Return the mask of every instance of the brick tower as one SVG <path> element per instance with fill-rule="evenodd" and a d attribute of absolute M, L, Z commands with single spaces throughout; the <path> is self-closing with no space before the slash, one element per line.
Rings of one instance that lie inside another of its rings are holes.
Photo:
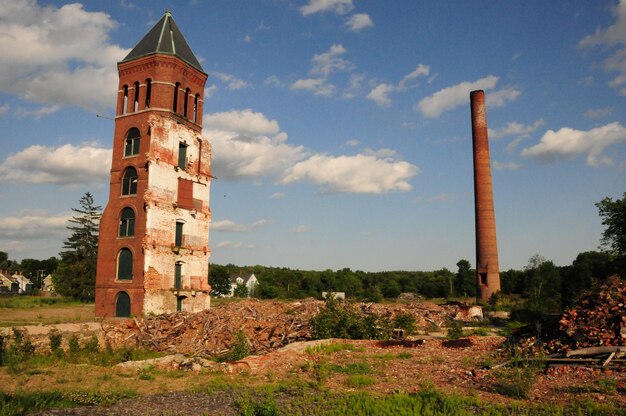
<path fill-rule="evenodd" d="M 491 174 L 487 124 L 484 91 L 479 90 L 470 92 L 473 145 L 474 177 L 475 209 L 476 257 L 477 298 L 483 301 L 488 301 L 491 295 L 500 291 L 500 281 L 496 233 L 496 227 Z"/>
<path fill-rule="evenodd" d="M 96 315 L 104 317 L 167 313 L 178 311 L 196 311 L 210 308 L 208 276 L 210 208 L 209 195 L 211 175 L 211 145 L 201 135 L 204 86 L 207 76 L 168 11 L 162 18 L 118 65 L 119 83 L 115 123 L 109 200 L 101 218 L 96 283 Z"/>

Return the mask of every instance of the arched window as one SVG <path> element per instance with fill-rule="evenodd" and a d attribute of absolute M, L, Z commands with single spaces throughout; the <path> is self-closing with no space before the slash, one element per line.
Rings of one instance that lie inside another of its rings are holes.
<path fill-rule="evenodd" d="M 175 85 L 174 92 L 173 101 L 173 105 L 172 110 L 176 113 L 178 110 L 178 94 L 180 86 L 180 83 L 177 82 Z"/>
<path fill-rule="evenodd" d="M 194 99 L 193 114 L 193 121 L 196 122 L 198 121 L 198 108 L 199 94 L 196 94 Z"/>
<path fill-rule="evenodd" d="M 146 108 L 150 108 L 151 90 L 151 79 L 149 78 L 147 79 L 146 80 L 146 89 L 145 106 Z"/>
<path fill-rule="evenodd" d="M 119 231 L 119 237 L 127 237 L 134 236 L 135 220 L 135 214 L 132 208 L 127 207 L 122 210 L 120 218 Z"/>
<path fill-rule="evenodd" d="M 119 292 L 116 299 L 115 316 L 118 317 L 129 317 L 131 312 L 131 307 L 130 296 L 125 292 Z"/>
<path fill-rule="evenodd" d="M 125 85 L 123 87 L 123 93 L 124 97 L 123 98 L 122 109 L 121 113 L 122 115 L 126 114 L 128 107 L 128 87 L 129 86 Z"/>
<path fill-rule="evenodd" d="M 140 144 L 140 131 L 136 128 L 131 128 L 128 132 L 126 136 L 125 144 L 124 157 L 133 156 L 139 154 Z"/>
<path fill-rule="evenodd" d="M 190 90 L 188 87 L 185 91 L 184 98 L 183 113 L 184 117 L 188 118 L 188 105 Z"/>
<path fill-rule="evenodd" d="M 183 263 L 179 261 L 175 263 L 175 268 L 174 285 L 174 289 L 182 289 L 182 271 Z"/>
<path fill-rule="evenodd" d="M 123 177 L 122 184 L 122 195 L 137 195 L 137 184 L 138 178 L 136 168 L 130 167 L 125 170 Z"/>
<path fill-rule="evenodd" d="M 134 95 L 133 112 L 137 112 L 139 107 L 139 83 L 138 81 L 134 83 Z"/>
<path fill-rule="evenodd" d="M 117 267 L 117 279 L 122 280 L 132 280 L 133 258 L 132 252 L 127 248 L 123 248 L 118 252 Z"/>

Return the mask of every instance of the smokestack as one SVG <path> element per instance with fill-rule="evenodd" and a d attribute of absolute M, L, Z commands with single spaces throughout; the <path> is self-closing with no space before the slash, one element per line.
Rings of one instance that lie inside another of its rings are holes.
<path fill-rule="evenodd" d="M 470 93 L 472 128 L 474 171 L 475 217 L 477 300 L 488 301 L 491 295 L 500 291 L 500 281 L 496 234 L 495 212 L 494 208 L 487 125 L 484 90 L 477 90 Z"/>

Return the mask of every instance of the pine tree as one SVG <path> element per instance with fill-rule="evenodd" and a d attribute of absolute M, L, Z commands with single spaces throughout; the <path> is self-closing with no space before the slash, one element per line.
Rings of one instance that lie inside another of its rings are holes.
<path fill-rule="evenodd" d="M 57 292 L 65 296 L 69 296 L 82 301 L 93 301 L 95 294 L 95 283 L 98 242 L 98 229 L 101 212 L 101 206 L 94 206 L 92 195 L 88 192 L 79 200 L 80 208 L 71 208 L 75 215 L 69 220 L 70 224 L 67 228 L 71 231 L 71 235 L 64 243 L 64 251 L 60 252 L 61 259 L 59 266 L 53 277 L 53 281 Z"/>

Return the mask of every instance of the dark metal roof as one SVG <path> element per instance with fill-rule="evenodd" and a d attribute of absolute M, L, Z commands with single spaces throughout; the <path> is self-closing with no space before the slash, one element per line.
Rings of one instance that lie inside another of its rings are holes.
<path fill-rule="evenodd" d="M 201 71 L 204 72 L 201 66 L 172 17 L 170 12 L 167 10 L 162 18 L 143 38 L 121 62 L 125 62 L 145 56 L 158 53 L 176 56 Z"/>

